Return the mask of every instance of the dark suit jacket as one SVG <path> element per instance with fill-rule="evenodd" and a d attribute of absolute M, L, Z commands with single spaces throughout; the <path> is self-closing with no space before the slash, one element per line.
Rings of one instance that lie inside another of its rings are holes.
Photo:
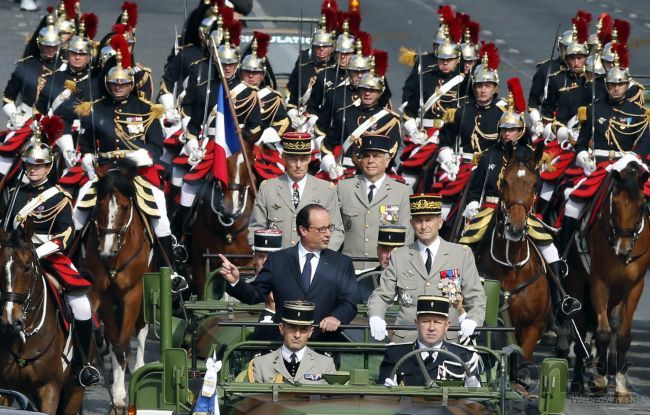
<path fill-rule="evenodd" d="M 307 293 L 303 289 L 300 280 L 300 269 L 298 257 L 298 246 L 296 245 L 270 254 L 267 258 L 263 268 L 254 281 L 250 284 L 240 280 L 234 287 L 227 283 L 227 292 L 239 300 L 247 304 L 254 304 L 264 302 L 269 292 L 273 291 L 276 304 L 275 322 L 281 321 L 284 302 L 288 300 L 306 300 L 315 303 L 314 319 L 317 325 L 323 318 L 330 316 L 336 317 L 342 324 L 348 324 L 357 314 L 356 302 L 358 295 L 358 286 L 352 263 L 349 257 L 328 249 L 322 251 L 310 288 Z"/>
<path fill-rule="evenodd" d="M 383 383 L 385 379 L 389 377 L 391 370 L 400 359 L 409 352 L 417 349 L 418 345 L 417 341 L 412 343 L 403 343 L 388 345 L 382 362 L 380 368 L 378 383 Z M 416 354 L 408 358 L 398 369 L 396 373 L 399 380 L 403 379 L 405 385 L 410 386 L 421 386 L 425 384 L 425 380 L 417 360 L 420 356 Z M 450 356 L 438 354 L 435 360 L 426 365 L 427 370 L 432 380 L 438 379 L 438 369 L 440 365 L 444 365 L 454 375 L 448 375 L 444 377 L 448 380 L 463 380 L 465 373 L 463 368 L 454 360 Z M 479 357 L 474 356 L 476 352 L 472 349 L 453 343 L 443 341 L 441 349 L 449 351 L 459 356 L 463 361 L 467 363 L 472 374 L 477 376 L 482 370 L 482 363 Z"/>

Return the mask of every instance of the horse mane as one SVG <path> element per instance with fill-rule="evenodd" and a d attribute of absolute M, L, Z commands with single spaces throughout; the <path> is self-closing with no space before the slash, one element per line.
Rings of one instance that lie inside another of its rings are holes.
<path fill-rule="evenodd" d="M 636 201 L 640 199 L 642 195 L 642 192 L 639 185 L 638 172 L 641 167 L 635 163 L 631 163 L 618 174 L 614 174 L 615 184 L 615 191 L 626 191 L 631 200 Z"/>
<path fill-rule="evenodd" d="M 132 161 L 125 159 L 120 159 L 115 161 L 113 167 L 107 171 L 100 179 L 97 184 L 97 194 L 99 198 L 103 198 L 111 194 L 116 190 L 130 198 L 135 196 L 135 188 L 133 184 L 133 180 L 137 173 L 137 165 Z"/>

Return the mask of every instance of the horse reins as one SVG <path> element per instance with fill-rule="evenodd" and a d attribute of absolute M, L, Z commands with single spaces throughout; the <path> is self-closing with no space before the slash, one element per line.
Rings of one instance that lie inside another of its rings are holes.
<path fill-rule="evenodd" d="M 614 219 L 614 214 L 616 210 L 615 204 L 613 202 L 613 192 L 610 192 L 609 199 L 609 218 L 608 222 L 610 227 L 611 233 L 606 230 L 604 221 L 600 221 L 600 226 L 608 241 L 612 246 L 615 244 L 616 240 L 622 237 L 629 237 L 632 239 L 630 252 L 636 243 L 645 227 L 644 209 L 639 209 L 639 213 L 637 219 L 636 224 L 634 228 L 623 228 L 616 226 Z M 646 248 L 641 254 L 632 256 L 630 255 L 625 256 L 625 264 L 627 265 L 643 256 L 647 252 L 648 248 Z"/>

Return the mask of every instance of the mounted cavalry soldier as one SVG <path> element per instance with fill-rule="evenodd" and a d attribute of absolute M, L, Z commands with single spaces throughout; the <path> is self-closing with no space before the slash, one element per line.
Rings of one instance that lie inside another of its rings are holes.
<path fill-rule="evenodd" d="M 501 195 L 501 181 L 507 161 L 506 156 L 506 146 L 528 146 L 531 140 L 530 132 L 526 130 L 525 119 L 526 103 L 518 77 L 507 80 L 510 92 L 507 111 L 503 113 L 498 125 L 498 141 L 483 154 L 476 170 L 469 185 L 467 204 L 462 215 L 469 221 L 459 242 L 473 246 L 477 246 L 484 238 L 497 206 Z M 553 242 L 553 236 L 549 234 L 544 225 L 532 212 L 527 219 L 527 234 L 532 240 L 548 265 L 559 278 L 567 275 L 566 264 L 560 257 L 557 249 Z M 551 291 L 551 297 L 557 317 L 561 315 L 571 316 L 580 310 L 581 305 L 577 300 L 568 296 L 561 297 L 560 290 L 555 283 L 555 279 L 549 277 L 548 283 Z"/>
<path fill-rule="evenodd" d="M 314 177 L 308 174 L 307 170 L 311 156 L 312 142 L 310 133 L 289 132 L 282 137 L 282 158 L 286 167 L 286 174 L 273 179 L 263 181 L 260 185 L 251 216 L 249 227 L 249 244 L 253 244 L 254 231 L 261 229 L 276 228 L 282 231 L 282 248 L 287 248 L 296 244 L 299 240 L 296 225 L 297 213 L 305 206 L 312 204 L 318 204 L 322 206 L 328 211 L 334 227 L 331 233 L 329 245 L 331 249 L 338 250 L 343 242 L 343 229 L 340 210 L 334 184 Z"/>
<path fill-rule="evenodd" d="M 45 76 L 45 83 L 35 107 L 36 112 L 46 115 L 56 114 L 60 116 L 71 125 L 75 117 L 73 107 L 75 99 L 70 99 L 90 83 L 90 62 L 93 51 L 93 40 L 95 36 L 98 22 L 97 17 L 94 13 L 85 13 L 81 18 L 78 33 L 71 38 L 66 47 L 67 61 L 59 70 Z M 68 133 L 61 136 L 56 144 L 61 151 L 66 167 L 71 168 L 77 161 L 77 155 L 72 135 Z"/>
<path fill-rule="evenodd" d="M 575 148 L 577 165 L 582 168 L 584 174 L 574 180 L 571 187 L 567 188 L 564 193 L 566 201 L 560 236 L 560 249 L 562 253 L 568 249 L 573 235 L 578 228 L 579 220 L 586 205 L 594 196 L 611 170 L 621 171 L 630 162 L 635 161 L 643 166 L 650 152 L 650 138 L 648 114 L 647 110 L 626 98 L 630 83 L 628 65 L 627 48 L 623 45 L 616 45 L 614 49 L 615 59 L 614 66 L 608 71 L 605 79 L 608 95 L 606 99 L 593 103 L 588 107 L 579 109 L 581 125 L 580 132 Z"/>
<path fill-rule="evenodd" d="M 438 231 L 442 225 L 442 199 L 438 194 L 416 194 L 410 196 L 410 224 L 416 236 L 415 243 L 407 237 L 408 245 L 392 252 L 388 267 L 382 275 L 379 287 L 374 290 L 368 301 L 368 312 L 371 334 L 374 339 L 381 341 L 387 336 L 385 314 L 396 298 L 400 305 L 395 325 L 411 325 L 416 318 L 417 298 L 422 295 L 449 296 L 455 304 L 459 300 L 458 293 L 462 294 L 462 307 L 450 309 L 449 319 L 454 326 L 460 324 L 461 343 L 468 340 L 473 334 L 476 327 L 482 325 L 485 317 L 485 294 L 481 284 L 472 251 L 466 246 L 448 242 L 439 237 Z M 417 336 L 417 332 L 406 330 L 397 330 L 392 333 L 391 340 L 395 342 L 414 341 Z M 455 340 L 455 336 L 446 336 L 451 340 Z"/>
<path fill-rule="evenodd" d="M 449 28 L 449 36 L 444 43 L 439 46 L 437 52 L 437 65 L 430 69 L 422 70 L 421 78 L 422 92 L 411 96 L 404 109 L 403 114 L 405 119 L 404 126 L 407 135 L 405 148 L 401 158 L 400 172 L 409 184 L 414 184 L 425 163 L 431 158 L 437 149 L 438 131 L 443 125 L 447 109 L 458 109 L 469 91 L 469 80 L 462 72 L 459 64 L 460 56 L 459 43 L 462 39 L 462 27 L 459 21 L 454 20 Z"/>
<path fill-rule="evenodd" d="M 336 180 L 343 176 L 346 168 L 353 172 L 356 170 L 353 158 L 363 136 L 370 135 L 379 135 L 389 137 L 395 147 L 391 153 L 391 158 L 395 156 L 400 142 L 400 129 L 399 116 L 389 108 L 381 106 L 381 98 L 385 91 L 385 74 L 387 67 L 388 56 L 386 52 L 375 50 L 374 55 L 374 67 L 360 79 L 358 87 L 360 95 L 360 100 L 338 110 L 331 128 L 321 143 L 321 170 L 329 175 L 330 180 Z"/>
<path fill-rule="evenodd" d="M 447 109 L 446 118 L 452 120 L 443 125 L 439 132 L 439 151 L 437 157 L 439 167 L 436 183 L 432 186 L 436 191 L 440 192 L 443 198 L 443 220 L 447 220 L 454 201 L 459 199 L 472 175 L 473 170 L 477 162 L 482 156 L 497 140 L 498 123 L 506 107 L 505 101 L 499 99 L 497 95 L 499 80 L 498 74 L 499 56 L 498 50 L 494 44 L 488 43 L 483 46 L 479 53 L 481 64 L 477 66 L 472 75 L 472 86 L 475 98 L 469 100 L 457 110 L 453 109 Z M 425 190 L 430 190 L 428 186 L 432 180 L 425 180 Z M 432 170 L 429 174 L 434 175 Z"/>
<path fill-rule="evenodd" d="M 80 103 L 76 108 L 81 120 L 82 133 L 79 138 L 79 148 L 83 155 L 81 163 L 90 180 L 80 189 L 74 212 L 75 228 L 78 232 L 84 229 L 96 200 L 96 192 L 94 185 L 97 181 L 96 165 L 103 169 L 117 160 L 124 158 L 136 165 L 139 173 L 134 182 L 137 192 L 136 205 L 149 219 L 155 235 L 159 240 L 170 266 L 173 260 L 171 228 L 167 214 L 165 195 L 161 188 L 161 181 L 155 166 L 162 153 L 162 131 L 158 119 L 162 114 L 162 107 L 136 95 L 134 88 L 134 75 L 131 64 L 127 41 L 120 35 L 114 35 L 111 41 L 111 47 L 116 50 L 115 65 L 107 64 L 105 79 L 105 89 L 99 98 L 93 101 Z M 174 272 L 174 289 L 178 290 L 186 286 L 184 279 Z"/>
<path fill-rule="evenodd" d="M 4 229 L 10 231 L 25 227 L 33 229 L 32 239 L 36 256 L 46 272 L 52 276 L 61 291 L 74 319 L 73 329 L 78 339 L 81 350 L 75 346 L 74 370 L 80 384 L 86 388 L 100 382 L 99 372 L 88 362 L 87 357 L 91 351 L 93 335 L 92 308 L 86 293 L 92 283 L 80 275 L 70 259 L 63 253 L 71 240 L 74 232 L 72 214 L 71 197 L 60 188 L 49 182 L 47 177 L 52 167 L 53 157 L 50 147 L 40 140 L 56 141 L 62 129 L 62 121 L 57 117 L 48 117 L 41 120 L 41 124 L 36 126 L 32 143 L 23 154 L 24 174 L 29 182 L 10 191 L 7 199 L 3 200 Z"/>
<path fill-rule="evenodd" d="M 409 187 L 385 174 L 389 164 L 396 151 L 398 143 L 391 137 L 379 135 L 366 135 L 361 138 L 359 153 L 361 173 L 342 180 L 337 185 L 337 191 L 343 223 L 344 237 L 342 253 L 352 257 L 372 257 L 376 251 L 379 226 L 383 224 L 389 224 L 407 226 L 410 218 L 408 207 L 408 197 L 410 193 Z M 355 269 L 366 269 L 376 264 L 368 262 L 355 262 Z M 411 241 L 412 233 L 410 230 L 407 234 L 407 240 Z"/>

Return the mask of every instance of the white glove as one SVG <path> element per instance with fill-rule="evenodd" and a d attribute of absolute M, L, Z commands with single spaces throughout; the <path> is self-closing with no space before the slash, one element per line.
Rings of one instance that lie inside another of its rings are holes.
<path fill-rule="evenodd" d="M 87 173 L 89 180 L 93 180 L 97 177 L 96 174 L 93 163 L 94 161 L 94 156 L 90 153 L 85 153 L 81 160 L 81 166 L 83 170 Z"/>
<path fill-rule="evenodd" d="M 344 171 L 343 167 L 341 165 L 337 164 L 333 154 L 324 154 L 321 159 L 321 170 L 327 172 L 331 180 L 335 180 L 342 176 Z"/>
<path fill-rule="evenodd" d="M 380 317 L 376 316 L 371 316 L 369 319 L 369 323 L 371 335 L 375 340 L 380 341 L 387 337 L 386 321 Z"/>
<path fill-rule="evenodd" d="M 537 109 L 531 109 L 528 113 L 529 123 L 531 126 L 531 131 L 533 135 L 538 137 L 542 135 L 543 131 L 543 124 L 541 120 L 541 115 Z"/>
<path fill-rule="evenodd" d="M 73 140 L 71 134 L 63 134 L 56 142 L 56 144 L 59 148 L 64 159 L 67 168 L 74 166 L 77 160 L 78 156 L 77 152 L 75 150 Z"/>
<path fill-rule="evenodd" d="M 386 378 L 384 384 L 384 386 L 389 387 L 394 387 L 398 386 L 396 379 L 396 375 L 392 378 Z"/>
<path fill-rule="evenodd" d="M 565 150 L 569 150 L 573 147 L 570 140 L 577 141 L 577 134 L 573 130 L 563 126 L 557 129 L 557 139 L 559 144 L 561 148 Z"/>
<path fill-rule="evenodd" d="M 477 201 L 470 201 L 472 202 L 468 203 L 463 213 L 463 217 L 468 218 L 466 219 L 471 219 L 478 213 L 479 209 L 479 202 Z"/>
<path fill-rule="evenodd" d="M 304 117 L 299 113 L 297 108 L 293 108 L 289 110 L 288 110 L 287 114 L 291 121 L 293 129 L 299 129 L 304 123 Z"/>
<path fill-rule="evenodd" d="M 584 174 L 588 176 L 596 170 L 596 165 L 595 161 L 591 156 L 588 151 L 584 150 L 579 153 L 578 154 L 576 159 L 577 163 L 583 170 Z"/>
<path fill-rule="evenodd" d="M 457 158 L 449 147 L 444 147 L 439 151 L 437 160 L 440 164 L 440 166 L 447 174 L 450 180 L 454 181 L 459 170 L 459 162 Z"/>
<path fill-rule="evenodd" d="M 460 324 L 460 329 L 459 333 L 461 336 L 459 342 L 464 343 L 469 337 L 473 335 L 475 330 L 477 326 L 476 322 L 470 319 L 466 318 Z"/>
<path fill-rule="evenodd" d="M 303 124 L 298 127 L 296 127 L 298 132 L 303 132 L 312 134 L 314 129 L 314 127 L 318 119 L 317 115 L 312 114 L 304 118 L 303 116 Z"/>
<path fill-rule="evenodd" d="M 7 128 L 12 130 L 16 130 L 23 126 L 23 125 L 26 120 L 21 114 L 19 114 L 15 104 L 13 103 L 8 103 L 3 106 L 3 110 L 8 119 Z"/>
<path fill-rule="evenodd" d="M 153 160 L 151 156 L 147 150 L 143 148 L 139 149 L 131 152 L 125 156 L 125 159 L 132 161 L 139 167 L 146 166 L 153 166 Z"/>
<path fill-rule="evenodd" d="M 168 124 L 175 125 L 180 123 L 181 119 L 181 117 L 179 111 L 175 108 L 170 108 L 172 109 L 167 109 L 165 110 L 164 119 Z"/>
<path fill-rule="evenodd" d="M 412 118 L 407 120 L 404 124 L 405 129 L 410 138 L 411 142 L 417 145 L 421 145 L 425 143 L 428 137 L 426 133 L 422 131 L 417 128 L 417 124 L 415 119 Z"/>
<path fill-rule="evenodd" d="M 556 137 L 552 130 L 552 123 L 549 123 L 544 126 L 542 135 L 544 138 L 545 143 L 547 144 L 555 140 Z"/>
<path fill-rule="evenodd" d="M 36 254 L 38 259 L 40 259 L 60 250 L 60 249 L 59 245 L 52 241 L 47 241 L 39 246 L 39 247 L 35 249 Z"/>
<path fill-rule="evenodd" d="M 201 161 L 203 157 L 203 153 L 196 139 L 188 139 L 184 145 L 181 153 L 188 155 L 188 162 L 191 166 L 195 166 Z"/>

